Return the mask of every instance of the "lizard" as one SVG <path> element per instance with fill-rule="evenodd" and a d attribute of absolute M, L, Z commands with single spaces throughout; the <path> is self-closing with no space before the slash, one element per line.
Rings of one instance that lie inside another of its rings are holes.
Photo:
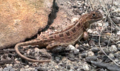
<path fill-rule="evenodd" d="M 19 47 L 23 46 L 32 45 L 39 45 L 39 47 L 46 47 L 46 49 L 50 50 L 56 47 L 57 46 L 66 46 L 70 44 L 74 44 L 73 45 L 79 40 L 82 38 L 83 38 L 87 28 L 89 28 L 90 24 L 97 21 L 101 20 L 103 17 L 100 11 L 96 10 L 95 10 L 93 11 L 92 11 L 88 13 L 81 16 L 75 24 L 74 24 L 62 31 L 54 33 L 54 34 L 46 36 L 41 39 L 34 39 L 29 41 L 23 42 L 21 42 L 15 45 L 15 50 L 18 55 L 22 58 L 32 62 L 50 62 L 50 60 L 37 60 L 29 58 L 21 54 L 19 50 Z"/>

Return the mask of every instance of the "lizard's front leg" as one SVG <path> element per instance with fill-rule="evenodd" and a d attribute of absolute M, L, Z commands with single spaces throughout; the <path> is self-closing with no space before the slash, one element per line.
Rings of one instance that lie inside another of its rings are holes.
<path fill-rule="evenodd" d="M 89 36 L 87 32 L 85 32 L 87 31 L 83 32 L 83 39 L 86 40 L 90 37 Z"/>

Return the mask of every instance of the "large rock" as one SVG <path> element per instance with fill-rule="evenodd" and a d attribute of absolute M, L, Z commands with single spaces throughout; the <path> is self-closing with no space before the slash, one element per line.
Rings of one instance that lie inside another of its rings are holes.
<path fill-rule="evenodd" d="M 48 20 L 48 15 L 50 14 L 53 1 L 54 0 L 0 0 L 0 49 L 8 47 L 16 44 L 17 43 L 21 41 L 23 41 L 27 38 L 29 38 L 33 36 L 37 33 L 39 29 L 43 29 L 47 24 Z"/>

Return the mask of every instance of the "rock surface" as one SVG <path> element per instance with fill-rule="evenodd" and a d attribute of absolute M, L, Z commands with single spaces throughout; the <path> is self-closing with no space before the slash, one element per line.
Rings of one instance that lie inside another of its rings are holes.
<path fill-rule="evenodd" d="M 12 45 L 14 45 L 19 42 L 22 41 L 23 41 L 27 38 L 29 38 L 37 34 L 39 30 L 41 30 L 47 25 L 48 21 L 48 16 L 51 12 L 51 8 L 52 6 L 53 0 L 22 0 L 18 1 L 14 0 L 1 0 L 0 3 L 0 49 L 8 47 Z"/>

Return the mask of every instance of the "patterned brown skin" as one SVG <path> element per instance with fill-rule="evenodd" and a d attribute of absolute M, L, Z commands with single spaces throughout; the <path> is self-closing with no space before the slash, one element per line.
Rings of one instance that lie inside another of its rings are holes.
<path fill-rule="evenodd" d="M 18 43 L 15 47 L 16 53 L 21 57 L 29 61 L 36 62 L 48 62 L 51 60 L 37 60 L 31 59 L 21 54 L 18 49 L 20 48 L 18 47 L 29 45 L 39 45 L 39 47 L 45 47 L 49 50 L 52 49 L 57 46 L 66 46 L 70 44 L 75 44 L 76 41 L 80 39 L 84 36 L 84 32 L 86 32 L 86 28 L 88 28 L 91 23 L 101 20 L 103 18 L 102 14 L 98 11 L 93 11 L 91 12 L 83 15 L 79 18 L 78 22 L 71 26 L 60 32 L 55 33 L 51 35 L 46 36 L 48 37 L 45 36 L 44 38 L 40 39 L 35 39 L 30 41 Z"/>

